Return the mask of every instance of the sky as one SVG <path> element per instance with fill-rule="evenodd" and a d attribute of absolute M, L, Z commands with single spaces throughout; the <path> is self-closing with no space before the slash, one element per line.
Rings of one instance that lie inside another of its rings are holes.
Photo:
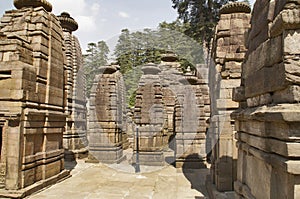
<path fill-rule="evenodd" d="M 172 8 L 172 0 L 47 0 L 53 5 L 53 14 L 58 15 L 64 11 L 68 12 L 79 24 L 79 29 L 73 33 L 73 34 L 79 38 L 83 51 L 85 51 L 89 42 L 97 42 L 102 40 L 106 41 L 111 48 L 116 43 L 118 36 L 121 32 L 122 29 L 127 28 L 132 31 L 147 28 L 155 29 L 161 21 L 173 22 L 178 16 L 176 10 Z M 13 0 L 0 0 L 0 12 L 1 16 L 4 14 L 5 10 L 15 9 L 13 5 Z M 249 0 L 253 4 L 254 0 Z"/>

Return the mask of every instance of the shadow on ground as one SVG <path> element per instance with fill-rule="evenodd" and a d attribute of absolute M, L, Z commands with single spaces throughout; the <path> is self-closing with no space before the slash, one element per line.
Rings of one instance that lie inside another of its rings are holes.
<path fill-rule="evenodd" d="M 72 152 L 68 150 L 65 150 L 65 169 L 70 171 L 74 169 L 77 164 L 76 157 L 75 159 L 75 154 Z"/>
<path fill-rule="evenodd" d="M 77 163 L 76 161 L 65 161 L 65 169 L 71 171 L 72 170 L 76 167 Z"/>
<path fill-rule="evenodd" d="M 196 190 L 204 195 L 204 197 L 202 196 L 196 196 L 195 199 L 198 199 L 209 198 L 206 188 L 205 183 L 207 175 L 209 175 L 209 170 L 206 165 L 205 163 L 204 165 L 203 159 L 196 154 L 192 154 L 186 157 L 186 159 L 188 161 L 185 161 L 182 167 L 182 171 L 186 179 L 188 179 L 191 184 L 191 188 Z M 196 166 L 191 164 L 197 164 Z M 196 167 L 197 169 L 194 168 Z"/>

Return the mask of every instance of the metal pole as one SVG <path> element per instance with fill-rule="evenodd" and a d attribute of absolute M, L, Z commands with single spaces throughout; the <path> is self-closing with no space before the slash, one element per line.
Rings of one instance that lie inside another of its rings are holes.
<path fill-rule="evenodd" d="M 140 173 L 140 169 L 139 156 L 139 131 L 137 126 L 136 128 L 136 162 L 135 173 Z"/>

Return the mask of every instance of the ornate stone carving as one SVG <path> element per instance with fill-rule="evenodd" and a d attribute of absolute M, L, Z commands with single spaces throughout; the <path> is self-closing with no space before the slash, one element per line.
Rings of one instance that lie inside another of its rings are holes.
<path fill-rule="evenodd" d="M 64 169 L 64 149 L 62 145 L 66 119 L 66 115 L 64 109 L 65 102 L 64 87 L 64 57 L 63 32 L 58 20 L 53 14 L 49 12 L 49 4 L 45 3 L 47 1 L 15 1 L 16 6 L 22 8 L 30 5 L 37 6 L 37 2 L 40 2 L 39 6 L 48 5 L 47 11 L 43 7 L 6 11 L 1 20 L 0 33 L 1 37 L 0 52 L 0 97 L 1 101 L 0 112 L 1 151 L 0 172 L 0 185 L 3 189 L 0 190 L 0 197 L 9 197 L 22 198 L 29 194 L 42 188 L 50 185 L 68 176 L 70 172 Z"/>
<path fill-rule="evenodd" d="M 249 13 L 251 12 L 251 8 L 249 4 L 248 3 L 240 2 L 233 2 L 235 3 L 230 3 L 223 6 L 220 10 L 220 14 L 224 14 L 239 13 Z"/>
<path fill-rule="evenodd" d="M 71 17 L 69 13 L 65 12 L 64 12 L 59 16 L 58 17 L 58 18 L 62 27 L 64 31 L 71 32 L 76 31 L 78 28 L 78 23 Z"/>

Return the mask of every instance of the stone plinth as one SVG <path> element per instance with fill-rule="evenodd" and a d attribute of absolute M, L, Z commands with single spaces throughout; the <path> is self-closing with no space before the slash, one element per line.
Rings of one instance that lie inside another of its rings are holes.
<path fill-rule="evenodd" d="M 1 147 L 0 178 L 0 196 L 13 197 L 19 198 L 57 182 L 69 175 L 68 171 L 64 170 L 64 153 L 62 137 L 66 120 L 66 116 L 64 112 L 64 63 L 63 40 L 63 32 L 58 20 L 55 16 L 47 11 L 51 10 L 47 1 L 37 1 L 38 5 L 26 4 L 34 1 L 14 1 L 16 7 L 23 9 L 7 11 L 1 19 L 0 32 L 0 97 L 1 101 L 0 110 Z"/>
<path fill-rule="evenodd" d="M 89 135 L 89 161 L 96 161 L 104 163 L 120 163 L 125 157 L 123 154 L 123 147 L 122 145 L 124 141 L 122 138 L 123 132 L 123 117 L 125 104 L 124 103 L 124 94 L 123 92 L 124 84 L 121 73 L 118 71 L 116 66 L 102 66 L 100 69 L 100 74 L 96 76 L 91 92 L 90 105 Z"/>
<path fill-rule="evenodd" d="M 209 134 L 209 138 L 212 149 L 210 160 L 211 160 L 211 180 L 218 191 L 233 191 L 234 182 L 236 178 L 236 166 L 237 154 L 236 141 L 234 136 L 235 132 L 234 127 L 234 123 L 230 116 L 231 112 L 239 108 L 239 103 L 232 101 L 232 89 L 241 84 L 241 65 L 245 56 L 246 51 L 245 42 L 245 36 L 250 26 L 250 8 L 248 4 L 238 2 L 228 4 L 221 8 L 220 13 L 220 20 L 217 26 L 213 44 L 212 61 L 210 65 L 209 77 L 210 81 L 211 113 Z"/>
<path fill-rule="evenodd" d="M 76 158 L 82 158 L 87 157 L 88 153 L 87 144 L 87 123 L 86 119 L 87 111 L 86 107 L 85 82 L 85 76 L 83 67 L 83 63 L 82 54 L 79 42 L 76 36 L 72 35 L 72 32 L 77 30 L 78 26 L 77 22 L 67 13 L 63 12 L 58 18 L 63 29 L 64 42 L 65 48 L 65 63 L 66 61 L 65 70 L 66 77 L 65 80 L 65 96 L 66 94 L 65 111 L 68 116 L 65 127 L 65 131 L 63 137 L 63 143 L 65 150 L 65 158 L 69 160 L 73 160 Z"/>
<path fill-rule="evenodd" d="M 245 80 L 235 90 L 233 98 L 241 104 L 241 108 L 232 114 L 232 118 L 236 119 L 236 125 L 238 144 L 237 179 L 235 183 L 235 188 L 236 198 L 270 198 L 275 199 L 284 198 L 295 199 L 300 197 L 300 191 L 299 187 L 300 177 L 300 142 L 299 144 L 300 136 L 299 132 L 300 126 L 299 86 L 300 24 L 299 12 L 300 8 L 299 1 L 271 1 L 257 0 L 255 4 L 251 21 L 252 26 L 247 39 L 248 50 L 246 58 L 242 66 L 243 73 L 241 77 Z"/>

